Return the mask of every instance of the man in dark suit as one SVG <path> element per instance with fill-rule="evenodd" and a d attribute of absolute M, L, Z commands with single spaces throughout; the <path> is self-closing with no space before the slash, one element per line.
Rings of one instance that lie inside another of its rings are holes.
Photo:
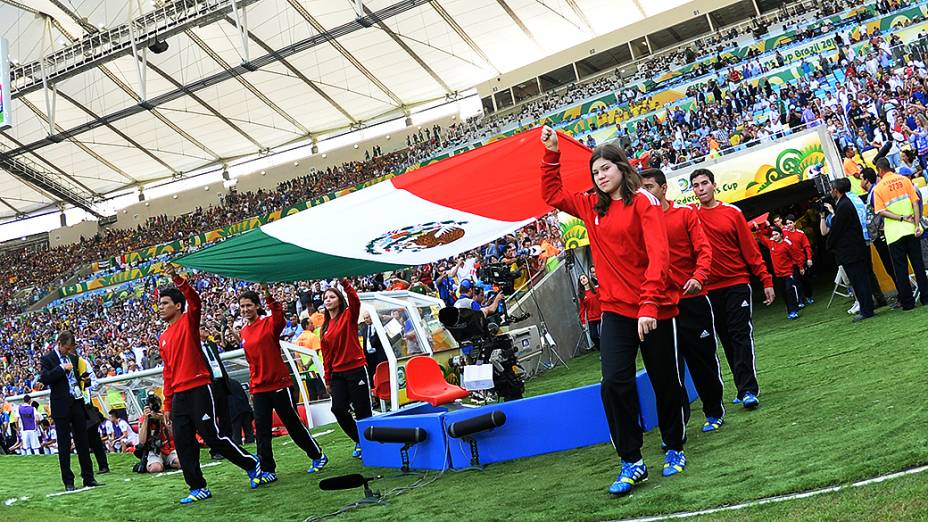
<path fill-rule="evenodd" d="M 378 335 L 368 312 L 362 312 L 363 317 L 363 321 L 360 327 L 359 335 L 362 339 L 362 347 L 365 353 L 367 370 L 370 381 L 370 388 L 373 389 L 373 380 L 376 369 L 379 364 L 387 359 L 382 343 Z"/>
<path fill-rule="evenodd" d="M 875 314 L 871 290 L 869 272 L 870 268 L 869 249 L 864 239 L 861 219 L 853 201 L 849 200 L 851 187 L 849 178 L 838 178 L 833 182 L 831 192 L 835 202 L 834 207 L 826 205 L 831 214 L 822 212 L 820 227 L 822 234 L 827 235 L 826 247 L 833 252 L 837 263 L 842 266 L 850 282 L 860 306 L 860 314 L 854 317 L 855 322 L 871 317 Z"/>
<path fill-rule="evenodd" d="M 74 353 L 75 345 L 75 338 L 72 332 L 65 330 L 58 335 L 57 347 L 42 357 L 40 381 L 50 388 L 50 402 L 51 412 L 57 429 L 58 455 L 61 475 L 66 491 L 74 491 L 74 475 L 70 468 L 70 450 L 72 436 L 78 456 L 84 488 L 99 486 L 94 477 L 93 467 L 89 451 L 86 427 L 88 419 L 80 384 L 81 376 L 77 373 L 80 366 L 79 357 Z"/>

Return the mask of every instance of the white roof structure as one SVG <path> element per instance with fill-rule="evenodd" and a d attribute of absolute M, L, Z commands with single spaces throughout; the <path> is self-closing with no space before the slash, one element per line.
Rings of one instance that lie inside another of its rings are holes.
<path fill-rule="evenodd" d="M 250 61 L 287 48 L 286 58 L 266 60 L 256 69 L 221 76 L 244 63 L 244 48 L 232 8 L 206 25 L 191 25 L 166 38 L 169 48 L 160 54 L 147 52 L 146 101 L 174 92 L 181 94 L 149 108 L 140 107 L 141 82 L 133 53 L 126 53 L 58 81 L 51 141 L 45 88 L 17 94 L 16 69 L 89 36 L 126 24 L 133 19 L 171 4 L 218 4 L 219 0 L 0 0 L 0 36 L 9 40 L 14 82 L 14 127 L 0 133 L 0 157 L 14 157 L 93 201 L 118 191 L 301 140 L 407 114 L 416 107 L 443 102 L 488 79 L 587 40 L 685 3 L 679 0 L 364 0 L 364 14 L 394 8 L 388 18 L 296 51 L 294 46 L 357 20 L 355 0 L 236 0 L 247 5 L 243 18 Z M 52 207 L 63 199 L 6 171 L 0 169 L 0 219 Z M 208 78 L 211 84 L 190 89 Z"/>

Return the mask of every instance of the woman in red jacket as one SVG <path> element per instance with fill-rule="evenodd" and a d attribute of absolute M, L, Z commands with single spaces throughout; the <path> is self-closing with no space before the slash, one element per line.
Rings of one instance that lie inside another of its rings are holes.
<path fill-rule="evenodd" d="M 636 359 L 639 348 L 656 396 L 658 418 L 662 439 L 667 448 L 662 475 L 670 476 L 683 471 L 686 463 L 683 448 L 685 439 L 684 394 L 676 347 L 675 322 L 679 292 L 671 282 L 669 275 L 669 248 L 662 207 L 654 196 L 640 188 L 640 178 L 621 149 L 611 143 L 596 147 L 590 159 L 590 168 L 594 189 L 591 193 L 570 193 L 564 190 L 560 174 L 558 139 L 552 128 L 544 127 L 540 136 L 546 149 L 542 166 L 542 190 L 545 201 L 554 207 L 582 219 L 586 225 L 599 284 L 598 295 L 602 307 L 601 328 L 602 401 L 613 442 L 621 459 L 621 471 L 608 491 L 615 495 L 625 495 L 649 476 L 641 454 L 642 430 L 639 424 L 639 401 L 636 385 Z"/>
<path fill-rule="evenodd" d="M 323 298 L 325 313 L 324 323 L 321 328 L 320 341 L 323 358 L 326 388 L 332 399 L 331 409 L 343 431 L 356 443 L 352 457 L 361 458 L 361 451 L 356 421 L 370 417 L 372 413 L 368 375 L 366 369 L 366 358 L 359 342 L 358 331 L 358 323 L 360 308 L 360 298 L 347 278 L 340 281 L 345 292 L 344 296 L 337 288 L 330 288 L 325 291 Z M 356 413 L 353 419 L 348 405 Z"/>
<path fill-rule="evenodd" d="M 315 473 L 324 467 L 328 460 L 299 417 L 296 409 L 290 372 L 282 359 L 279 339 L 286 322 L 282 305 L 274 299 L 266 285 L 262 285 L 265 301 L 271 312 L 270 317 L 261 317 L 263 312 L 258 294 L 250 290 L 242 293 L 239 299 L 240 312 L 246 324 L 241 329 L 241 342 L 249 366 L 250 378 L 250 390 L 253 400 L 256 431 L 257 452 L 261 460 L 263 469 L 273 475 L 272 480 L 276 480 L 276 463 L 273 456 L 272 441 L 272 428 L 273 412 L 276 411 L 292 439 L 307 455 L 313 461 L 308 473 Z"/>
<path fill-rule="evenodd" d="M 593 349 L 600 351 L 600 334 L 601 304 L 599 300 L 597 286 L 595 282 L 586 274 L 581 274 L 578 279 L 578 298 L 580 319 L 581 323 L 588 326 L 589 334 L 593 344 Z"/>

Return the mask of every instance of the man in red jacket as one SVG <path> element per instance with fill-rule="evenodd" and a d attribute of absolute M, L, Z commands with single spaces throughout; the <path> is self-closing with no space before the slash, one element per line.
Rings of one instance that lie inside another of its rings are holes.
<path fill-rule="evenodd" d="M 688 206 L 682 206 L 666 199 L 667 181 L 664 173 L 659 169 L 647 169 L 640 173 L 643 187 L 657 197 L 663 208 L 669 244 L 670 258 L 670 277 L 673 283 L 682 293 L 678 306 L 679 312 L 676 324 L 679 354 L 689 370 L 698 393 L 701 399 L 706 420 L 702 428 L 703 432 L 717 431 L 722 425 L 724 416 L 723 397 L 723 384 L 717 352 L 712 306 L 704 286 L 709 276 L 712 263 L 712 250 L 695 210 Z M 689 400 L 684 396 L 684 403 L 688 410 Z"/>
<path fill-rule="evenodd" d="M 218 450 L 221 455 L 247 472 L 251 485 L 271 482 L 269 474 L 262 472 L 259 459 L 231 441 L 228 437 L 220 436 L 217 421 L 217 411 L 211 388 L 212 374 L 201 349 L 199 333 L 201 317 L 201 301 L 196 291 L 185 278 L 178 275 L 173 264 L 167 264 L 165 270 L 176 286 L 163 289 L 159 292 L 159 317 L 168 324 L 159 341 L 160 353 L 163 363 L 164 414 L 170 421 L 184 478 L 190 489 L 190 494 L 179 501 L 187 505 L 212 497 L 199 465 L 200 447 L 196 437 L 198 432 L 208 447 Z"/>
<path fill-rule="evenodd" d="M 746 409 L 755 409 L 759 404 L 757 397 L 759 390 L 756 375 L 752 315 L 752 291 L 748 274 L 752 273 L 761 280 L 765 293 L 764 305 L 770 305 L 775 298 L 772 279 L 767 270 L 757 244 L 740 210 L 734 206 L 715 200 L 715 175 L 707 169 L 696 169 L 690 173 L 690 184 L 700 203 L 696 208 L 704 230 L 712 248 L 712 264 L 709 277 L 705 286 L 712 304 L 717 335 L 723 346 L 737 389 L 736 404 L 741 403 Z"/>

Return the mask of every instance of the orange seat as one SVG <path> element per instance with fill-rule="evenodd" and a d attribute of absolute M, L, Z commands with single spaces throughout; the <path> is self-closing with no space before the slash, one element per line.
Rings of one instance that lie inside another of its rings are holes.
<path fill-rule="evenodd" d="M 468 396 L 469 392 L 463 388 L 449 384 L 445 380 L 444 376 L 438 364 L 434 359 L 424 356 L 418 356 L 409 360 L 406 366 L 406 387 L 407 395 L 410 399 L 424 401 L 436 406 L 449 403 Z"/>
<path fill-rule="evenodd" d="M 383 361 L 378 364 L 375 371 L 373 379 L 373 392 L 374 396 L 383 401 L 388 401 L 391 399 L 390 378 L 390 370 L 388 361 Z"/>

